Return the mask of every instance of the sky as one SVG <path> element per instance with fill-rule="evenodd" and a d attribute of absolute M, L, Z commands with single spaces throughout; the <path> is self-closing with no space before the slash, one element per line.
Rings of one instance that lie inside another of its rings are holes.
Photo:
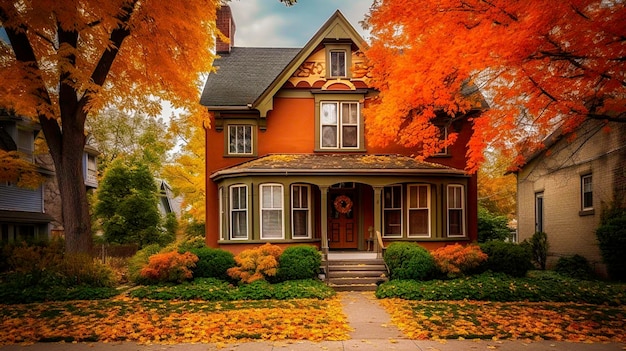
<path fill-rule="evenodd" d="M 303 47 L 334 12 L 339 9 L 356 30 L 367 40 L 369 35 L 362 28 L 359 22 L 363 20 L 373 1 L 369 0 L 300 0 L 294 5 L 289 8 L 278 0 L 233 0 L 229 2 L 236 25 L 235 40 L 235 46 L 248 47 Z"/>

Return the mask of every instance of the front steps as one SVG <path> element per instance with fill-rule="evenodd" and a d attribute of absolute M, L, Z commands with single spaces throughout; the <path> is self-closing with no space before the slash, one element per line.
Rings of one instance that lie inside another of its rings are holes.
<path fill-rule="evenodd" d="M 385 265 L 383 259 L 341 259 L 339 260 L 330 260 L 324 263 L 327 267 L 326 278 L 327 285 L 338 291 L 375 291 L 379 284 L 388 280 L 388 273 Z"/>

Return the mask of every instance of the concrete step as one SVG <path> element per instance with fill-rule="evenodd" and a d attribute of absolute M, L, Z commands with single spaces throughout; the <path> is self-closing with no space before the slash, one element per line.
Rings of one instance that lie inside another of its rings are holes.
<path fill-rule="evenodd" d="M 329 265 L 329 272 L 336 271 L 370 271 L 374 270 L 379 271 L 386 271 L 385 265 L 373 264 L 362 264 L 356 265 L 350 264 L 352 265 Z"/>
<path fill-rule="evenodd" d="M 360 271 L 332 271 L 332 270 L 327 273 L 328 278 L 339 278 L 343 277 L 347 278 L 350 277 L 379 277 L 383 275 L 387 276 L 387 272 L 383 270 Z"/>
<path fill-rule="evenodd" d="M 374 291 L 378 288 L 376 284 L 359 284 L 339 285 L 330 284 L 330 283 L 327 285 L 332 288 L 336 291 Z"/>
<path fill-rule="evenodd" d="M 387 277 L 382 277 L 357 277 L 343 278 L 345 277 L 339 278 L 329 278 L 328 281 L 329 284 L 339 285 L 343 285 L 376 284 L 384 282 L 388 280 Z"/>

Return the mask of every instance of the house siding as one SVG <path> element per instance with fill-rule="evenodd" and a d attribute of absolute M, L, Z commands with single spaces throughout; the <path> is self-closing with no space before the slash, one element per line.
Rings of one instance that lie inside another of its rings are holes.
<path fill-rule="evenodd" d="M 35 212 L 39 213 L 43 212 L 43 195 L 41 187 L 33 190 L 29 189 L 20 188 L 13 186 L 0 185 L 0 210 Z"/>
<path fill-rule="evenodd" d="M 584 124 L 577 133 L 577 139 L 571 142 L 565 138 L 557 142 L 546 152 L 529 162 L 518 174 L 518 231 L 520 241 L 530 238 L 535 233 L 535 194 L 543 192 L 544 214 L 544 230 L 547 234 L 550 247 L 549 252 L 548 267 L 553 267 L 559 257 L 577 254 L 585 256 L 600 274 L 606 274 L 595 233 L 600 223 L 602 211 L 616 201 L 624 201 L 623 192 L 620 196 L 616 189 L 623 189 L 624 176 L 620 175 L 626 160 L 626 126 L 616 125 L 609 131 L 603 128 L 601 122 L 592 121 Z M 592 174 L 593 211 L 581 212 L 581 176 Z"/>

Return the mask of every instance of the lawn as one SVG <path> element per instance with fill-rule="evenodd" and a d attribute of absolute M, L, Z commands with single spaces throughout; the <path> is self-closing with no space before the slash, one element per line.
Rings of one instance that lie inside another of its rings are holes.
<path fill-rule="evenodd" d="M 60 341 L 98 341 L 102 342 L 127 341 L 142 343 L 207 343 L 238 342 L 250 340 L 282 340 L 289 339 L 319 341 L 326 340 L 346 340 L 350 329 L 342 312 L 340 303 L 337 297 L 323 300 L 309 299 L 219 302 L 193 301 L 167 301 L 143 300 L 125 297 L 117 297 L 112 299 L 92 301 L 47 302 L 43 303 L 14 305 L 2 305 L 0 312 L 0 344 L 26 343 Z"/>

